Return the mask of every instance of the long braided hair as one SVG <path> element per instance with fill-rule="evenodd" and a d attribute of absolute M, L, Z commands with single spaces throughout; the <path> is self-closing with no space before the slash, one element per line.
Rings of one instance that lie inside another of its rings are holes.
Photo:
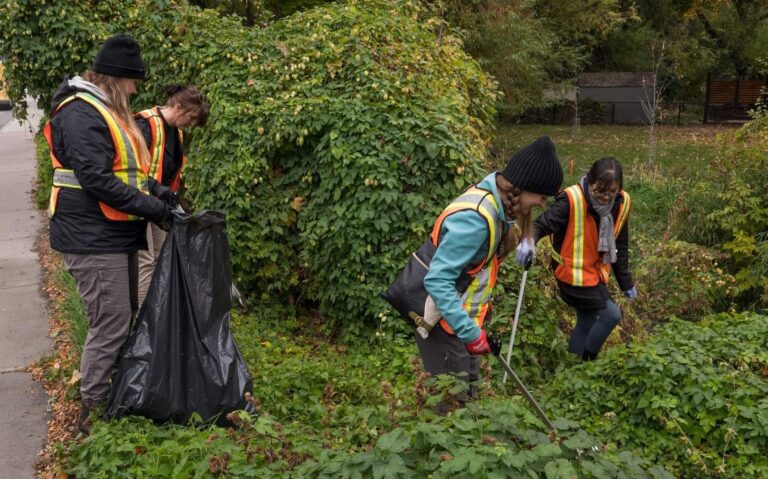
<path fill-rule="evenodd" d="M 531 210 L 524 214 L 520 210 L 520 199 L 523 190 L 518 187 L 513 185 L 511 202 L 512 206 L 511 211 L 505 211 L 508 220 L 515 220 L 516 227 L 511 228 L 507 231 L 502 239 L 500 250 L 500 257 L 504 257 L 516 248 L 522 237 L 533 237 L 533 231 Z"/>

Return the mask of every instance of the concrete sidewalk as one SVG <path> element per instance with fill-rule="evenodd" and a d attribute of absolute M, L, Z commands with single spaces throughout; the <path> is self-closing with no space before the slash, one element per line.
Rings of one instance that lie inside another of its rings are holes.
<path fill-rule="evenodd" d="M 50 351 L 51 343 L 48 334 L 48 319 L 41 287 L 42 273 L 34 247 L 35 238 L 45 223 L 43 214 L 34 207 L 30 194 L 35 174 L 35 150 L 31 125 L 37 125 L 39 114 L 31 101 L 31 121 L 21 127 L 14 118 L 0 126 L 0 167 L 4 173 L 0 178 L 0 349 L 0 403 L 2 410 L 0 417 L 0 476 L 4 479 L 31 478 L 35 476 L 34 464 L 45 442 L 48 415 L 46 411 L 47 396 L 40 384 L 33 381 L 24 368 Z"/>

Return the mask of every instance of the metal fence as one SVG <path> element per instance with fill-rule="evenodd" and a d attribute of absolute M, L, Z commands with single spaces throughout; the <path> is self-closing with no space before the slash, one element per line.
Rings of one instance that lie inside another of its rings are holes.
<path fill-rule="evenodd" d="M 622 125 L 649 125 L 649 119 L 641 102 L 599 102 L 592 100 L 582 100 L 579 105 L 578 112 L 578 118 L 580 125 Z M 702 124 L 704 120 L 705 104 L 701 102 L 665 102 L 660 105 L 656 120 L 657 124 L 682 125 Z M 532 124 L 575 124 L 577 116 L 577 111 L 573 103 L 556 105 L 550 107 L 531 109 L 516 119 L 519 123 Z"/>

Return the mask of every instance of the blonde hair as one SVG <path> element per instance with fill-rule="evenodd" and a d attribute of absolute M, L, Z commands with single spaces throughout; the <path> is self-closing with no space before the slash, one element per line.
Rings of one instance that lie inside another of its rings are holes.
<path fill-rule="evenodd" d="M 508 229 L 503 238 L 500 253 L 501 257 L 505 257 L 509 253 L 514 250 L 523 237 L 533 237 L 532 215 L 530 210 L 526 213 L 520 213 L 520 201 L 522 190 L 518 187 L 513 185 L 511 202 L 512 206 L 511 211 L 505 212 L 508 220 L 515 220 L 516 226 Z"/>
<path fill-rule="evenodd" d="M 89 70 L 84 73 L 83 77 L 85 80 L 94 84 L 104 91 L 110 99 L 111 103 L 110 107 L 118 118 L 127 126 L 127 134 L 134 140 L 138 147 L 139 161 L 145 168 L 149 166 L 151 159 L 146 143 L 133 117 L 130 103 L 129 96 L 125 89 L 125 83 L 122 78 L 95 72 Z"/>

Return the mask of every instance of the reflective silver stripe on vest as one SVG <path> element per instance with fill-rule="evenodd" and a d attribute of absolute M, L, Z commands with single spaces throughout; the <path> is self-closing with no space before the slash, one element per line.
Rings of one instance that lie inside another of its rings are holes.
<path fill-rule="evenodd" d="M 472 282 L 461 298 L 462 304 L 464 304 L 469 317 L 474 320 L 479 313 L 482 307 L 489 302 L 491 293 L 489 285 L 490 281 L 490 267 L 485 267 L 474 277 Z M 472 296 L 470 299 L 470 293 Z"/>
<path fill-rule="evenodd" d="M 482 270 L 477 273 L 469 286 L 460 299 L 464 305 L 469 317 L 475 320 L 483 307 L 490 302 L 491 294 L 490 280 L 491 280 L 492 257 L 486 257 L 486 263 Z M 479 202 L 478 209 L 484 209 L 492 216 L 496 233 L 495 243 L 492 250 L 497 253 L 503 233 L 499 212 L 489 198 L 490 195 L 485 194 L 469 193 L 465 197 L 474 199 L 477 203 L 482 197 L 482 202 Z M 458 201 L 464 201 L 464 197 L 460 197 Z"/>
<path fill-rule="evenodd" d="M 66 169 L 62 168 L 56 168 L 53 173 L 53 186 L 69 188 L 82 189 L 75 175 L 73 170 Z"/>

